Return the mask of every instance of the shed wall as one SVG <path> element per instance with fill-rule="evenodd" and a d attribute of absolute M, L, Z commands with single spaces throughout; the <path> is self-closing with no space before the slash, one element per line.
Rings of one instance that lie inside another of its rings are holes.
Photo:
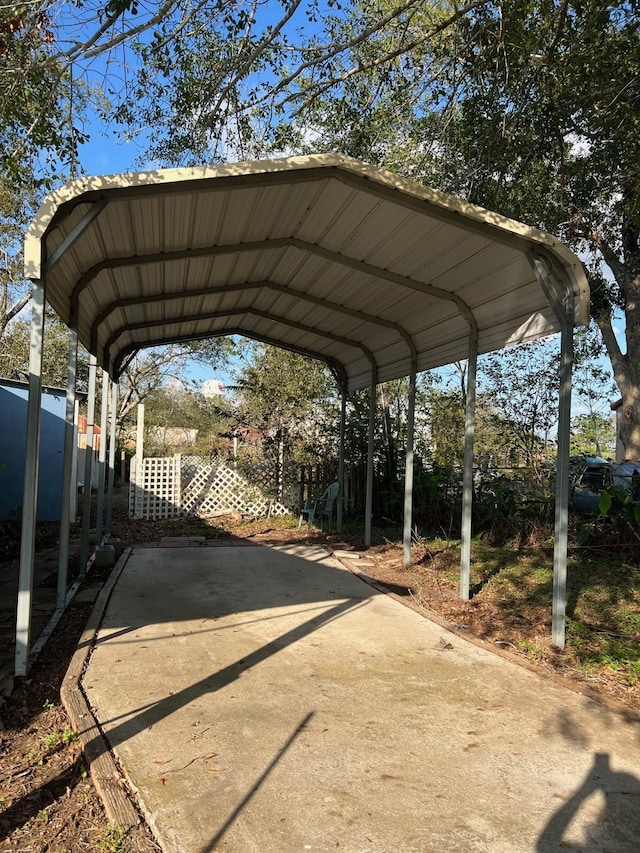
<path fill-rule="evenodd" d="M 22 511 L 25 463 L 28 387 L 0 381 L 0 520 L 20 521 Z M 59 521 L 61 505 L 65 415 L 65 396 L 63 392 L 44 391 L 42 397 L 37 521 Z"/>

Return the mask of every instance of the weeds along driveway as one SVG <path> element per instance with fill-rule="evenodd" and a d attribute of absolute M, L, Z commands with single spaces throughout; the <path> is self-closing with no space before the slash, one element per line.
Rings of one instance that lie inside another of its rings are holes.
<path fill-rule="evenodd" d="M 461 639 L 365 584 L 318 547 L 229 547 L 135 549 L 116 584 L 82 685 L 164 851 L 280 852 L 341 850 L 356 853 L 427 851 L 550 851 L 570 848 L 635 852 L 640 834 L 640 729 L 603 708 Z"/>

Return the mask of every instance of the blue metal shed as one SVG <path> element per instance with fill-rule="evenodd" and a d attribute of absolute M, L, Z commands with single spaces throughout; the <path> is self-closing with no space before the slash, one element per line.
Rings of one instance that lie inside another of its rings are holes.
<path fill-rule="evenodd" d="M 22 513 L 26 443 L 27 409 L 29 388 L 27 384 L 0 378 L 0 520 L 20 520 Z M 62 489 L 62 474 L 65 424 L 65 392 L 57 389 L 43 389 L 41 408 L 41 436 L 39 460 L 39 477 L 37 511 L 37 521 L 60 521 Z"/>

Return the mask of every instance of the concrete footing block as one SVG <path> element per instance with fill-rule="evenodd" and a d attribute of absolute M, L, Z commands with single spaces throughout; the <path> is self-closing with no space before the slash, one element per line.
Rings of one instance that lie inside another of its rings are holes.
<path fill-rule="evenodd" d="M 115 555 L 115 560 L 117 561 L 123 553 L 124 548 L 124 544 L 119 537 L 107 537 L 102 544 L 107 545 L 112 545 L 114 549 Z"/>
<path fill-rule="evenodd" d="M 115 547 L 111 544 L 99 546 L 95 549 L 94 561 L 94 567 L 106 567 L 115 565 L 116 560 L 115 553 Z"/>

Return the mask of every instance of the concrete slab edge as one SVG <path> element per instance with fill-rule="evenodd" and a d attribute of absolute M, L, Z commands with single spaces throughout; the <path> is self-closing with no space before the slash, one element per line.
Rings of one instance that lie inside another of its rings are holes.
<path fill-rule="evenodd" d="M 61 700 L 70 719 L 72 727 L 78 734 L 92 779 L 103 802 L 109 823 L 127 832 L 141 823 L 139 810 L 133 801 L 133 796 L 110 750 L 109 746 L 87 701 L 81 686 L 81 681 L 109 600 L 114 587 L 131 553 L 132 548 L 126 548 L 117 562 L 97 598 L 61 686 Z"/>
<path fill-rule="evenodd" d="M 414 603 L 393 592 L 375 579 L 365 574 L 343 554 L 339 555 L 330 553 L 353 574 L 365 583 L 446 630 L 475 646 L 513 663 L 527 670 L 542 679 L 577 694 L 627 719 L 640 722 L 640 716 L 619 706 L 588 686 L 580 683 L 568 681 L 557 675 L 543 673 L 521 656 L 481 639 L 466 629 L 447 620 L 436 613 Z M 327 551 L 332 551 L 329 547 L 325 546 Z"/>

